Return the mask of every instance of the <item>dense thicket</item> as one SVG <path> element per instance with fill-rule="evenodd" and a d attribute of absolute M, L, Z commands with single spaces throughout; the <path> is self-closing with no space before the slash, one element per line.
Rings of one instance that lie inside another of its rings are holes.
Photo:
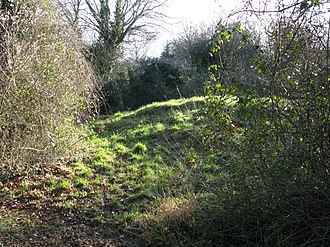
<path fill-rule="evenodd" d="M 1 6 L 0 13 L 0 118 L 0 163 L 6 167 L 6 172 L 0 170 L 4 174 L 15 168 L 14 163 L 18 168 L 23 164 L 34 164 L 41 161 L 51 161 L 64 155 L 77 139 L 73 124 L 86 114 L 92 106 L 94 89 L 96 88 L 92 71 L 84 57 L 79 39 L 73 31 L 64 23 L 48 1 L 35 0 L 23 1 L 7 1 L 9 6 Z"/>
<path fill-rule="evenodd" d="M 207 86 L 206 121 L 204 136 L 208 147 L 211 152 L 210 159 L 221 168 L 221 186 L 217 187 L 216 192 L 222 199 L 216 199 L 223 209 L 220 217 L 213 208 L 210 212 L 216 215 L 215 221 L 220 220 L 214 230 L 217 234 L 208 236 L 236 246 L 325 246 L 330 243 L 329 226 L 330 220 L 329 179 L 330 149 L 329 128 L 330 124 L 329 71 L 329 27 L 320 14 L 319 8 L 321 3 L 316 0 L 305 4 L 298 2 L 286 8 L 290 14 L 279 11 L 267 31 L 267 37 L 263 37 L 263 42 L 256 43 L 252 36 L 246 33 L 237 25 L 228 26 L 222 23 L 218 28 L 212 50 L 216 62 L 211 68 L 213 74 Z M 244 65 L 247 61 L 250 65 L 249 69 Z"/>
<path fill-rule="evenodd" d="M 209 55 L 211 36 L 211 30 L 201 31 L 193 29 L 183 34 L 181 38 L 175 39 L 167 44 L 159 58 L 142 58 L 135 61 L 120 60 L 114 61 L 112 70 L 108 72 L 108 79 L 104 86 L 105 98 L 105 112 L 113 112 L 121 110 L 134 109 L 152 102 L 178 98 L 183 97 L 190 97 L 203 94 L 204 82 L 208 77 Z"/>
<path fill-rule="evenodd" d="M 117 67 L 115 72 L 112 77 L 106 85 L 104 85 L 105 93 L 105 103 L 109 112 L 115 112 L 121 110 L 136 109 L 140 106 L 145 105 L 149 103 L 171 99 L 180 98 L 180 88 L 184 85 L 184 81 L 182 79 L 180 70 L 163 60 L 156 58 L 152 59 L 148 58 L 146 59 L 142 59 L 137 62 L 121 62 L 119 67 Z"/>
<path fill-rule="evenodd" d="M 213 32 L 214 31 L 212 27 L 207 28 L 201 27 L 199 29 L 195 27 L 187 27 L 185 31 L 177 38 L 171 41 L 165 46 L 161 56 L 163 60 L 180 70 L 182 79 L 185 83 L 181 88 L 181 94 L 186 97 L 197 95 L 202 95 L 204 91 L 204 83 L 208 78 L 208 68 L 210 64 L 210 57 L 209 55 Z"/>

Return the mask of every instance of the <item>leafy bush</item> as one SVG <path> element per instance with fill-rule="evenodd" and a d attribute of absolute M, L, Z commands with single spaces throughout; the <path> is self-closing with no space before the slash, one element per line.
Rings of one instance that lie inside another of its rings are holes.
<path fill-rule="evenodd" d="M 203 93 L 204 82 L 208 77 L 209 53 L 211 37 L 211 29 L 203 31 L 199 31 L 195 28 L 191 28 L 178 39 L 172 41 L 165 46 L 160 58 L 144 58 L 134 62 L 120 59 L 111 62 L 107 68 L 104 61 L 102 67 L 105 70 L 98 73 L 104 75 L 100 78 L 104 83 L 103 87 L 106 101 L 103 112 L 115 112 L 121 110 L 136 109 L 141 106 L 157 101 L 163 101 L 176 98 L 197 96 Z M 101 55 L 102 58 L 106 59 L 112 55 Z"/>
<path fill-rule="evenodd" d="M 82 51 L 82 47 L 76 34 L 62 21 L 60 17 L 47 1 L 36 0 L 22 1 L 13 1 L 6 7 L 2 6 L 0 14 L 0 114 L 0 163 L 14 165 L 31 164 L 50 161 L 63 156 L 77 140 L 74 123 L 82 119 L 93 106 L 94 93 L 96 86 L 92 72 L 85 60 Z M 6 166 L 6 171 L 9 171 L 11 166 Z"/>
<path fill-rule="evenodd" d="M 329 224 L 330 220 L 329 175 L 330 154 L 329 131 L 329 68 L 325 65 L 329 63 L 329 28 L 311 19 L 314 13 L 312 7 L 309 11 L 294 8 L 292 16 L 300 16 L 293 21 L 289 18 L 280 18 L 274 22 L 269 31 L 270 35 L 264 43 L 258 43 L 238 25 L 225 25 L 220 22 L 212 47 L 214 63 L 210 68 L 212 75 L 206 86 L 204 125 L 202 130 L 203 140 L 199 155 L 209 154 L 206 159 L 197 155 L 190 163 L 194 163 L 191 169 L 199 169 L 189 174 L 187 180 L 195 182 L 204 175 L 201 189 L 192 196 L 186 203 L 168 202 L 160 207 L 145 223 L 146 230 L 142 238 L 142 245 L 153 246 L 326 246 L 330 244 Z M 208 167 L 212 167 L 212 176 L 204 176 Z M 320 38 L 319 32 L 325 35 Z"/>
<path fill-rule="evenodd" d="M 316 5 L 311 4 L 308 8 L 291 8 L 293 18 L 280 16 L 269 28 L 268 36 L 264 43 L 258 44 L 238 26 L 227 26 L 220 23 L 212 51 L 215 63 L 211 68 L 213 74 L 207 86 L 205 142 L 211 153 L 209 158 L 222 169 L 221 184 L 213 191 L 222 198 L 218 203 L 219 208 L 224 208 L 219 219 L 223 225 L 213 237 L 222 238 L 235 245 L 263 246 L 324 246 L 330 243 L 329 228 L 330 213 L 329 208 L 329 166 L 330 162 L 329 123 L 329 55 L 329 27 L 321 25 L 322 21 L 316 18 Z M 250 61 L 250 69 L 247 74 L 239 72 L 245 61 Z M 234 52 L 230 47 L 238 40 L 240 44 Z M 239 54 L 239 57 L 226 56 L 229 51 Z M 255 54 L 246 53 L 251 47 L 255 50 Z M 220 210 L 210 205 L 207 210 Z"/>
<path fill-rule="evenodd" d="M 104 87 L 106 102 L 106 106 L 104 110 L 110 110 L 110 112 L 115 112 L 121 110 L 136 109 L 143 105 L 158 101 L 166 101 L 164 100 L 179 98 L 180 96 L 177 89 L 182 87 L 184 81 L 182 80 L 180 71 L 169 63 L 160 59 L 154 58 L 152 59 L 142 59 L 136 63 L 130 62 L 120 62 L 114 70 L 112 75 L 108 82 L 105 83 Z"/>
<path fill-rule="evenodd" d="M 169 42 L 165 47 L 160 58 L 170 64 L 181 72 L 181 77 L 184 82 L 184 84 L 180 87 L 181 93 L 184 97 L 190 97 L 203 94 L 203 89 L 204 83 L 208 78 L 208 67 L 210 63 L 210 58 L 209 54 L 210 48 L 210 44 L 212 40 L 213 28 L 201 28 L 200 30 L 195 27 L 187 27 L 180 37 Z"/>
<path fill-rule="evenodd" d="M 171 99 L 179 98 L 180 96 L 177 90 L 184 83 L 179 76 L 181 75 L 180 71 L 168 63 L 159 59 L 148 59 L 140 62 L 142 73 L 132 80 L 130 96 L 134 101 L 135 108 L 144 105 L 154 102 L 159 101 L 165 101 Z"/>

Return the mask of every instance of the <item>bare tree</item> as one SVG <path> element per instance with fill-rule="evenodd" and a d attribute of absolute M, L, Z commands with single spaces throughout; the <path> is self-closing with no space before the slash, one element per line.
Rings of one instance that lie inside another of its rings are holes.
<path fill-rule="evenodd" d="M 79 21 L 82 10 L 83 0 L 53 0 L 53 3 L 58 6 L 62 9 L 67 20 L 69 24 L 76 28 L 79 26 Z"/>
<path fill-rule="evenodd" d="M 53 0 L 66 9 L 69 15 L 70 13 L 72 22 L 79 26 L 83 37 L 89 36 L 87 40 L 90 44 L 88 47 L 90 56 L 89 58 L 99 79 L 103 85 L 104 93 L 104 98 L 109 99 L 119 97 L 122 85 L 115 84 L 112 79 L 116 77 L 117 69 L 121 65 L 116 65 L 119 56 L 123 51 L 123 45 L 125 44 L 127 48 L 132 49 L 128 53 L 133 54 L 138 51 L 143 51 L 136 42 L 144 43 L 144 47 L 147 47 L 146 42 L 151 40 L 155 35 L 156 29 L 165 21 L 166 17 L 161 11 L 168 0 Z M 107 104 L 105 101 L 103 111 L 108 112 Z M 141 56 L 137 52 L 135 56 Z"/>
<path fill-rule="evenodd" d="M 62 7 L 67 13 L 67 17 L 70 23 L 77 26 L 79 25 L 89 32 L 96 34 L 97 42 L 101 45 L 103 49 L 115 51 L 129 36 L 137 35 L 139 37 L 145 36 L 144 40 L 148 40 L 153 36 L 155 28 L 165 19 L 165 15 L 159 11 L 168 0 L 54 0 L 56 4 Z"/>

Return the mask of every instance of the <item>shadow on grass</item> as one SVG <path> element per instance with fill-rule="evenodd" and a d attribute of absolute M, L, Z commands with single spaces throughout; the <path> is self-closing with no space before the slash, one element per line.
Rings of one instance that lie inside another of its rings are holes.
<path fill-rule="evenodd" d="M 58 212 L 50 208 L 41 209 L 10 210 L 6 216 L 6 211 L 1 213 L 0 238 L 0 243 L 3 246 L 135 246 L 134 234 L 126 234 L 124 228 L 117 228 L 104 224 L 87 224 L 83 219 L 74 217 L 74 219 L 68 214 L 66 215 Z"/>

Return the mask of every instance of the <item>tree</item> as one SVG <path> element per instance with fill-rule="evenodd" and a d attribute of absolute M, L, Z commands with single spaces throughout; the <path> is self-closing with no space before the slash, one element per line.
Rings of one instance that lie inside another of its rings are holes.
<path fill-rule="evenodd" d="M 165 16 L 158 10 L 164 6 L 167 0 L 136 0 L 132 1 L 128 0 L 117 0 L 113 1 L 105 0 L 99 0 L 95 1 L 87 0 L 73 0 L 68 3 L 67 1 L 57 0 L 59 4 L 66 9 L 68 13 L 72 13 L 70 19 L 74 19 L 76 23 L 78 18 L 84 27 L 97 34 L 97 39 L 94 45 L 97 52 L 106 52 L 97 56 L 99 60 L 106 55 L 107 62 L 110 62 L 114 60 L 118 54 L 118 50 L 119 48 L 129 36 L 142 36 L 146 37 L 146 40 L 153 35 L 153 31 L 150 29 L 157 27 L 160 21 L 164 19 Z M 106 61 L 100 61 L 99 68 L 103 68 Z"/>
<path fill-rule="evenodd" d="M 8 11 L 8 10 L 10 7 L 10 1 L 8 0 L 1 0 L 1 8 L 0 9 L 4 11 Z"/>
<path fill-rule="evenodd" d="M 160 58 L 175 67 L 181 72 L 184 83 L 183 87 L 181 88 L 181 92 L 184 97 L 189 97 L 195 95 L 201 95 L 203 92 L 203 83 L 208 77 L 208 70 L 210 55 L 209 57 L 210 44 L 212 39 L 213 27 L 207 28 L 202 27 L 199 29 L 191 26 L 186 28 L 179 38 L 173 40 L 166 45 Z"/>
<path fill-rule="evenodd" d="M 122 53 L 122 49 L 126 42 L 130 42 L 140 40 L 145 43 L 150 41 L 154 36 L 154 30 L 165 17 L 159 10 L 168 0 L 117 0 L 113 1 L 105 0 L 85 0 L 82 2 L 79 0 L 73 0 L 72 4 L 77 7 L 80 2 L 81 11 L 71 7 L 71 11 L 74 17 L 80 13 L 80 21 L 85 28 L 87 32 L 95 33 L 97 37 L 88 45 L 89 51 L 89 59 L 92 63 L 95 71 L 99 79 L 103 85 L 105 100 L 103 108 L 103 112 L 111 111 L 109 105 L 113 105 L 113 101 L 118 102 L 123 97 L 116 95 L 117 93 L 124 90 L 120 90 L 120 85 L 111 83 L 119 76 L 115 74 L 118 70 L 116 68 L 121 62 L 118 60 Z"/>
<path fill-rule="evenodd" d="M 105 86 L 106 92 L 111 93 L 111 97 L 107 97 L 109 106 L 112 111 L 132 109 L 151 102 L 181 97 L 191 97 L 197 95 L 201 95 L 203 91 L 203 82 L 207 79 L 209 59 L 209 52 L 211 36 L 211 28 L 206 30 L 201 30 L 191 27 L 183 33 L 181 37 L 172 41 L 166 45 L 160 58 L 154 59 L 146 58 L 134 59 L 134 61 L 119 61 L 112 76 L 109 81 Z"/>
<path fill-rule="evenodd" d="M 178 90 L 184 83 L 181 78 L 181 74 L 179 70 L 175 67 L 163 60 L 155 58 L 153 59 L 148 59 L 140 61 L 140 69 L 141 73 L 136 75 L 136 77 L 131 78 L 131 89 L 130 96 L 134 101 L 133 108 L 136 108 L 142 105 L 158 101 L 164 101 L 166 100 L 180 97 Z"/>
<path fill-rule="evenodd" d="M 79 22 L 81 14 L 83 11 L 82 7 L 83 3 L 84 0 L 59 0 L 53 0 L 55 4 L 62 8 L 61 9 L 63 12 L 64 10 L 64 16 L 68 23 L 73 27 L 77 29 L 79 29 L 80 24 Z"/>

